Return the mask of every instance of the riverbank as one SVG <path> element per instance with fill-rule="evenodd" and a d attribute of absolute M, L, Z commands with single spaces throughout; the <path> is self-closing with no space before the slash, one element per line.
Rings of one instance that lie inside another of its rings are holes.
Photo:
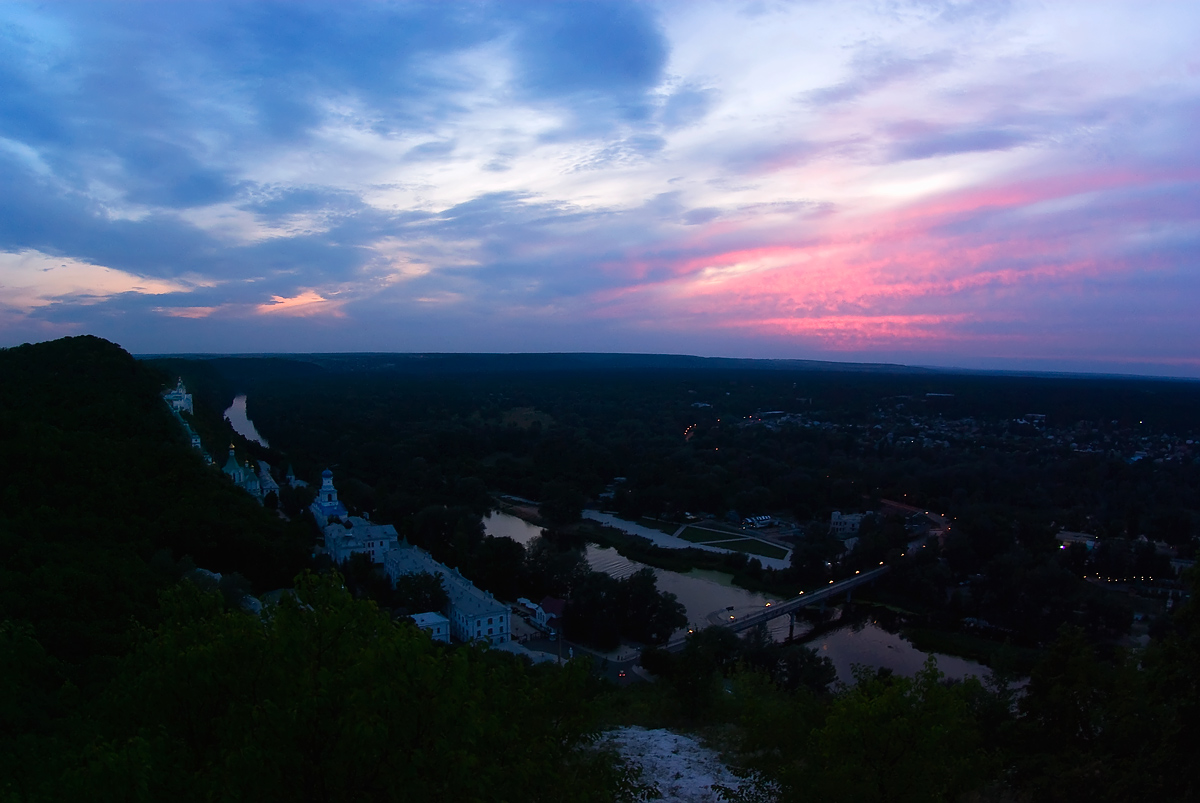
<path fill-rule="evenodd" d="M 666 571 L 686 575 L 699 572 L 713 572 L 735 587 L 751 593 L 786 599 L 795 596 L 799 589 L 792 583 L 780 582 L 775 571 L 761 569 L 742 553 L 721 553 L 691 548 L 673 549 L 657 546 L 650 540 L 589 518 L 559 530 L 564 536 L 612 550 L 625 559 Z M 886 622 L 887 628 L 909 640 L 918 650 L 974 661 L 1001 672 L 1027 674 L 1039 655 L 1037 650 L 996 641 L 980 635 L 936 627 L 934 613 L 911 600 L 896 596 L 885 589 L 876 587 L 855 598 L 855 607 L 875 609 Z M 545 527 L 534 504 L 522 501 L 502 503 L 499 510 L 538 527 Z M 817 638 L 847 625 L 826 620 L 814 611 L 809 613 L 812 629 L 795 640 L 799 642 Z M 701 618 L 693 617 L 694 623 L 701 624 Z"/>

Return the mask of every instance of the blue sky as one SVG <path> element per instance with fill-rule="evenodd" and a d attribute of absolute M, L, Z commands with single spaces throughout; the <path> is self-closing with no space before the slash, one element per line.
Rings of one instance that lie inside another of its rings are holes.
<path fill-rule="evenodd" d="M 90 331 L 137 352 L 394 351 L 637 351 L 1200 376 L 1200 54 L 1200 6 L 1184 3 L 879 2 L 84 3 L 0 4 L 0 346 Z"/>

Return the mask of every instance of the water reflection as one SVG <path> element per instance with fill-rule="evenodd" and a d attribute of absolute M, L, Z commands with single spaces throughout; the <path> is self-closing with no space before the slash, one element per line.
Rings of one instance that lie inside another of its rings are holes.
<path fill-rule="evenodd" d="M 928 654 L 919 650 L 895 632 L 902 624 L 894 615 L 874 609 L 833 607 L 826 611 L 806 609 L 795 623 L 795 637 L 831 660 L 842 683 L 853 683 L 852 665 L 861 664 L 874 668 L 887 668 L 900 675 L 911 676 L 921 669 Z M 732 584 L 732 575 L 701 569 L 683 573 L 654 568 L 659 589 L 673 593 L 684 606 L 691 626 L 706 627 L 716 618 L 730 614 L 740 616 L 761 609 L 775 598 L 748 591 Z M 641 563 L 624 558 L 614 549 L 587 543 L 584 555 L 591 568 L 621 579 L 644 567 Z M 509 537 L 525 545 L 541 535 L 542 529 L 510 514 L 494 512 L 484 521 L 487 534 Z M 936 654 L 939 669 L 948 677 L 960 678 L 970 674 L 983 678 L 990 673 L 986 667 L 969 660 Z M 768 622 L 771 638 L 783 642 L 789 635 L 789 617 L 782 616 Z"/>
<path fill-rule="evenodd" d="M 239 395 L 233 401 L 230 407 L 225 411 L 224 416 L 229 420 L 233 430 L 248 440 L 257 442 L 265 447 L 269 447 L 267 440 L 258 433 L 252 421 L 248 418 L 246 404 L 248 398 L 244 395 Z"/>
<path fill-rule="evenodd" d="M 853 668 L 857 663 L 872 668 L 887 668 L 899 675 L 913 676 L 922 668 L 929 654 L 919 650 L 897 633 L 884 627 L 893 628 L 899 623 L 867 618 L 870 608 L 844 612 L 840 609 L 832 614 L 838 618 L 832 625 L 818 626 L 814 630 L 820 634 L 816 638 L 806 641 L 806 645 L 832 661 L 840 681 L 849 684 L 854 683 Z M 960 679 L 970 675 L 982 678 L 990 676 L 990 669 L 976 662 L 953 656 L 934 654 L 939 669 L 947 678 Z"/>
<path fill-rule="evenodd" d="M 745 590 L 732 584 L 732 576 L 721 572 L 697 570 L 685 573 L 654 568 L 659 589 L 674 594 L 685 609 L 690 625 L 703 627 L 709 624 L 709 616 L 732 607 L 738 615 L 761 608 L 774 598 Z M 646 566 L 622 556 L 615 549 L 587 543 L 584 554 L 590 568 L 621 580 Z M 509 514 L 495 512 L 484 520 L 486 533 L 496 536 L 506 536 L 526 545 L 543 532 L 540 528 Z M 786 618 L 772 620 L 770 629 L 775 637 L 781 639 L 787 637 L 788 623 Z"/>

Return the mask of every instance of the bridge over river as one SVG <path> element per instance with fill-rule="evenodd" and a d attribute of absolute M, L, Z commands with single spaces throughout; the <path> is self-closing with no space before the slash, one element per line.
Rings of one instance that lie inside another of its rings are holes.
<path fill-rule="evenodd" d="M 740 615 L 718 611 L 709 615 L 708 619 L 711 624 L 724 627 L 737 633 L 758 626 L 778 617 L 792 614 L 800 608 L 822 603 L 851 591 L 858 586 L 872 582 L 890 571 L 891 566 L 882 566 L 866 572 L 857 573 L 852 577 L 812 591 L 802 592 L 790 600 L 770 603 L 758 610 Z M 677 650 L 682 648 L 686 640 L 686 636 L 677 636 L 666 646 L 667 650 Z"/>

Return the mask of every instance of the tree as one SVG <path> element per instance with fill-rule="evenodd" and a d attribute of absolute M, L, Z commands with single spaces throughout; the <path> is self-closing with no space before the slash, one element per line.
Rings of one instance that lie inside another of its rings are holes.
<path fill-rule="evenodd" d="M 526 574 L 525 583 L 533 598 L 540 599 L 545 596 L 565 598 L 571 594 L 572 589 L 591 572 L 581 550 L 542 535 L 536 538 L 529 544 L 525 568 Z"/>
<path fill-rule="evenodd" d="M 562 482 L 550 482 L 545 485 L 539 510 L 540 515 L 553 527 L 560 527 L 575 523 L 581 519 L 584 504 L 586 499 L 583 493 L 573 486 Z"/>
<path fill-rule="evenodd" d="M 431 574 L 427 572 L 407 574 L 395 578 L 393 600 L 397 610 L 410 614 L 426 612 L 443 612 L 448 608 L 449 599 L 443 585 L 441 573 Z"/>
<path fill-rule="evenodd" d="M 619 603 L 620 583 L 608 575 L 591 571 L 572 591 L 564 612 L 564 633 L 567 638 L 583 642 L 605 651 L 615 649 L 621 642 L 621 631 L 619 621 Z"/>
<path fill-rule="evenodd" d="M 995 769 L 978 747 L 981 738 L 959 686 L 946 686 L 932 656 L 913 679 L 858 671 L 856 686 L 835 700 L 821 727 L 812 731 L 807 741 L 810 759 L 784 797 L 785 801 L 818 798 L 861 801 L 909 801 L 952 800 L 984 784 Z"/>
<path fill-rule="evenodd" d="M 130 658 L 103 701 L 99 732 L 87 751 L 62 762 L 63 777 L 45 792 L 54 799 L 203 801 L 234 798 L 263 801 L 536 800 L 610 800 L 626 780 L 611 756 L 581 749 L 589 742 L 593 694 L 584 666 L 529 668 L 514 657 L 468 646 L 448 652 L 410 625 L 394 623 L 368 602 L 353 600 L 336 576 L 306 575 L 297 579 L 295 599 L 286 596 L 262 618 L 228 610 L 217 597 L 185 585 L 164 597 L 165 621 Z M 520 751 L 496 749 L 501 744 L 520 744 Z"/>
<path fill-rule="evenodd" d="M 648 644 L 664 644 L 673 633 L 687 624 L 686 610 L 673 594 L 658 591 L 656 576 L 653 569 L 646 567 L 621 580 L 619 585 L 616 603 L 621 632 L 625 637 Z"/>
<path fill-rule="evenodd" d="M 514 600 L 520 595 L 522 574 L 525 568 L 526 550 L 522 545 L 507 537 L 497 537 L 485 536 L 471 562 L 471 578 L 478 587 L 487 590 L 500 599 Z"/>

